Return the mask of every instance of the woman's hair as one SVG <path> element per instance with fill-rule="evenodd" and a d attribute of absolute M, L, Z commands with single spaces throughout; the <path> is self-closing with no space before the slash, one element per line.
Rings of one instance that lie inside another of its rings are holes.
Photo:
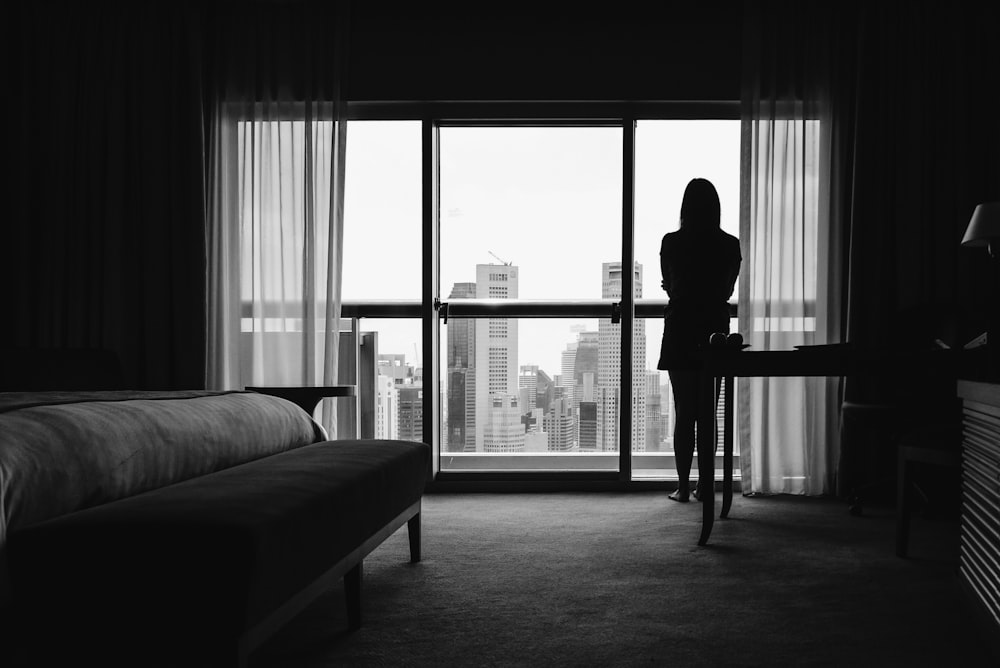
<path fill-rule="evenodd" d="M 717 191 L 711 182 L 702 178 L 694 178 L 687 185 L 683 196 L 680 213 L 680 226 L 684 228 L 699 229 L 720 228 L 720 202 Z"/>

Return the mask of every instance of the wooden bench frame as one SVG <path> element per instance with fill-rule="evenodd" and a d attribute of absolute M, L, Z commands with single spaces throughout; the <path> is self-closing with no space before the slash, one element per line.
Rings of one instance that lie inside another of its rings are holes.
<path fill-rule="evenodd" d="M 334 587 L 339 579 L 343 578 L 349 628 L 356 631 L 361 625 L 361 591 L 364 558 L 405 524 L 407 524 L 411 564 L 421 560 L 421 501 L 418 500 L 321 575 L 251 628 L 244 632 L 237 643 L 235 663 L 242 668 L 248 665 L 250 655 L 278 630 L 297 615 L 314 600 Z"/>

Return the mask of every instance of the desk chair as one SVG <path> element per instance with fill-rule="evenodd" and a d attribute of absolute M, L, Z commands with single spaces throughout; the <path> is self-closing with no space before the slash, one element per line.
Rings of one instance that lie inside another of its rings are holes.
<path fill-rule="evenodd" d="M 844 401 L 841 406 L 840 422 L 841 442 L 841 454 L 838 478 L 838 494 L 848 502 L 850 515 L 861 516 L 865 505 L 887 504 L 894 498 L 895 474 L 895 450 L 900 439 L 905 421 L 899 413 L 898 407 L 892 404 L 854 401 Z"/>
<path fill-rule="evenodd" d="M 841 413 L 842 445 L 842 470 L 841 495 L 847 498 L 851 515 L 860 516 L 866 502 L 888 502 L 894 495 L 897 521 L 896 532 L 896 554 L 901 557 L 907 556 L 910 531 L 910 522 L 917 497 L 921 498 L 926 512 L 937 505 L 958 507 L 960 488 L 958 473 L 960 466 L 961 404 L 955 397 L 918 404 L 865 403 L 844 401 Z M 930 486 L 934 492 L 923 489 Z"/>
<path fill-rule="evenodd" d="M 930 504 L 931 500 L 914 479 L 918 465 L 942 467 L 956 474 L 960 471 L 961 458 L 958 449 L 948 449 L 901 444 L 898 449 L 897 497 L 896 508 L 897 517 L 896 536 L 896 555 L 903 558 L 908 556 L 910 529 L 910 519 L 913 508 L 913 497 L 915 492 L 922 496 L 926 504 Z M 942 472 L 935 472 L 939 477 Z M 943 485 L 946 489 L 950 485 Z"/>

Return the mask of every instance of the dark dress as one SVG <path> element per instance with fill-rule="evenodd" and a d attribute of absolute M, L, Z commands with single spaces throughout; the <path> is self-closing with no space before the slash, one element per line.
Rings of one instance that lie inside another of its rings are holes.
<path fill-rule="evenodd" d="M 664 236 L 661 243 L 660 258 L 663 288 L 670 298 L 664 314 L 664 330 L 657 369 L 692 369 L 697 364 L 692 354 L 715 332 L 728 333 L 730 320 L 728 302 L 732 295 L 742 259 L 739 242 L 737 238 L 717 228 L 705 229 L 682 228 Z"/>

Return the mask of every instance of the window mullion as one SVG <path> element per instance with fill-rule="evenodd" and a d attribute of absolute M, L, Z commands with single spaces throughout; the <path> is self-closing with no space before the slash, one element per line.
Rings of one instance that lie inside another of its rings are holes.
<path fill-rule="evenodd" d="M 620 409 L 619 457 L 619 478 L 625 482 L 631 479 L 632 465 L 631 454 L 633 446 L 634 420 L 633 410 L 634 400 L 633 375 L 635 304 L 634 292 L 635 288 L 634 217 L 635 118 L 623 118 L 622 216 L 621 350 L 619 403 Z"/>
<path fill-rule="evenodd" d="M 439 466 L 441 416 L 439 392 L 440 364 L 440 324 L 434 304 L 439 300 L 439 175 L 438 164 L 439 132 L 436 122 L 425 118 L 422 123 L 422 292 L 421 307 L 423 354 L 423 441 L 431 445 L 432 453 L 429 475 L 433 478 Z"/>

